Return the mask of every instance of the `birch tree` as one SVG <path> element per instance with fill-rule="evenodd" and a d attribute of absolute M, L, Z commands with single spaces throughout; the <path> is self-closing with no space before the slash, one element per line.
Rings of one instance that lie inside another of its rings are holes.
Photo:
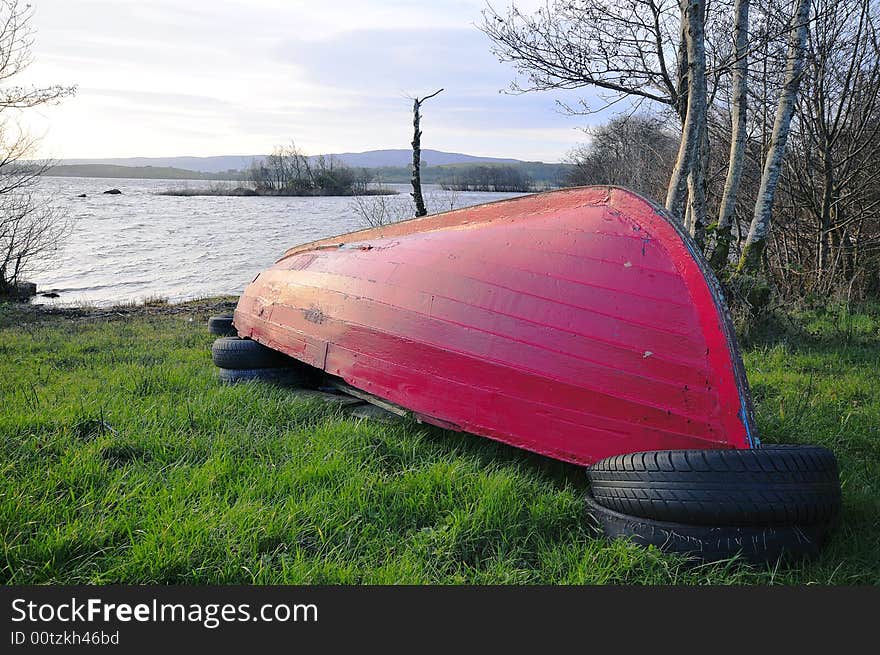
<path fill-rule="evenodd" d="M 734 29 L 735 52 L 732 67 L 731 140 L 727 172 L 719 208 L 718 219 L 715 233 L 716 239 L 711 259 L 712 268 L 717 272 L 722 271 L 728 262 L 732 227 L 744 164 L 747 136 L 749 24 L 750 0 L 735 0 L 734 9 L 735 22 Z"/>
<path fill-rule="evenodd" d="M 681 0 L 682 13 L 687 27 L 684 31 L 687 55 L 688 100 L 680 145 L 668 187 L 666 199 L 666 208 L 678 221 L 683 222 L 687 193 L 702 195 L 702 181 L 694 171 L 700 152 L 700 147 L 706 120 L 705 38 L 704 33 L 704 15 L 705 9 L 703 0 Z M 704 213 L 704 197 L 701 204 L 697 205 L 697 211 Z"/>
<path fill-rule="evenodd" d="M 593 88 L 599 98 L 563 106 L 570 112 L 588 114 L 619 102 L 625 113 L 638 111 L 642 103 L 649 103 L 682 129 L 678 152 L 664 195 L 668 211 L 687 227 L 697 243 L 703 247 L 710 208 L 718 217 L 714 258 L 718 269 L 729 257 L 733 227 L 740 228 L 735 216 L 742 180 L 748 170 L 749 198 L 759 198 L 754 215 L 758 220 L 753 242 L 760 242 L 769 229 L 769 216 L 796 99 L 810 0 L 797 0 L 793 17 L 772 2 L 745 0 L 675 0 L 551 0 L 532 14 L 522 13 L 514 4 L 505 14 L 487 8 L 481 28 L 492 40 L 499 60 L 512 64 L 519 73 L 511 88 L 514 92 Z M 750 140 L 748 136 L 749 64 L 763 71 L 758 87 L 766 91 L 780 84 L 784 91 L 767 101 L 752 117 L 763 138 Z M 731 113 L 729 124 L 719 127 L 716 104 L 719 89 L 725 89 L 730 81 Z M 715 141 L 730 144 L 721 162 L 710 146 Z M 761 245 L 749 245 L 746 254 L 760 261 Z M 756 10 L 760 29 L 750 30 L 750 19 Z M 764 177 L 758 194 L 757 177 Z M 766 142 L 766 156 L 758 151 Z M 752 174 L 752 166 L 765 170 Z"/>
<path fill-rule="evenodd" d="M 796 9 L 791 21 L 785 78 L 778 102 L 770 144 L 765 160 L 753 216 L 748 235 L 737 268 L 737 273 L 754 273 L 760 269 L 762 256 L 770 230 L 771 218 L 776 189 L 784 156 L 803 71 L 804 57 L 809 27 L 810 0 L 796 0 Z"/>

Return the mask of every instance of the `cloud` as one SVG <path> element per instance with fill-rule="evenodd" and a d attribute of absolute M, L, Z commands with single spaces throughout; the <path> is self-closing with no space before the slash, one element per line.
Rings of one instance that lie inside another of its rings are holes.
<path fill-rule="evenodd" d="M 481 34 L 473 26 L 453 29 L 379 29 L 354 31 L 319 40 L 289 39 L 280 45 L 278 52 L 282 60 L 305 65 L 308 75 L 313 81 L 370 95 L 386 95 L 396 93 L 425 93 L 444 86 L 472 92 L 493 93 L 507 83 L 507 77 L 490 54 Z"/>
<path fill-rule="evenodd" d="M 406 147 L 411 137 L 411 95 L 429 93 L 444 86 L 445 92 L 424 106 L 425 147 L 528 159 L 558 160 L 582 136 L 575 128 L 606 117 L 570 117 L 558 112 L 557 98 L 573 104 L 582 93 L 570 92 L 512 95 L 501 93 L 515 73 L 491 54 L 489 39 L 473 25 L 479 21 L 483 0 L 437 0 L 427 4 L 398 0 L 311 2 L 284 0 L 229 1 L 115 0 L 41 1 L 36 16 L 35 64 L 21 80 L 40 84 L 79 83 L 79 96 L 58 106 L 27 113 L 25 122 L 46 136 L 47 154 L 64 157 L 248 153 L 265 151 L 292 138 L 312 153 Z"/>

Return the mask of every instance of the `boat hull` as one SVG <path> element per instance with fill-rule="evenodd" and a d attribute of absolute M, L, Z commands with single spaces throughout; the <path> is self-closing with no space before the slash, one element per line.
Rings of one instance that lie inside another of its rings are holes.
<path fill-rule="evenodd" d="M 292 248 L 276 264 L 256 277 L 241 297 L 233 319 L 240 336 L 249 337 L 344 380 L 349 385 L 409 411 L 425 422 L 490 438 L 572 463 L 589 464 L 607 456 L 644 450 L 753 447 L 756 442 L 749 392 L 730 319 L 716 281 L 692 241 L 662 210 L 629 191 L 611 187 L 586 187 L 520 197 L 335 237 Z"/>

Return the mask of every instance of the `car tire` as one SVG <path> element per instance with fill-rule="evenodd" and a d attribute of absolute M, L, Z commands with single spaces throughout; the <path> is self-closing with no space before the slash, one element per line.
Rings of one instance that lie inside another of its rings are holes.
<path fill-rule="evenodd" d="M 216 340 L 212 346 L 212 357 L 214 364 L 218 367 L 226 369 L 246 369 L 273 368 L 289 366 L 292 360 L 283 354 L 252 340 L 235 337 L 221 337 Z"/>
<path fill-rule="evenodd" d="M 233 324 L 233 316 L 213 316 L 208 319 L 208 329 L 210 334 L 223 337 L 224 336 L 237 336 L 237 331 Z"/>
<path fill-rule="evenodd" d="M 303 387 L 309 386 L 308 377 L 304 371 L 298 368 L 278 367 L 272 368 L 231 369 L 218 368 L 218 379 L 225 384 L 235 384 L 253 382 L 258 382 L 274 384 L 280 386 Z"/>
<path fill-rule="evenodd" d="M 833 453 L 819 446 L 771 447 L 745 450 L 674 450 L 633 453 L 603 459 L 588 469 L 591 491 L 596 502 L 607 508 L 625 514 L 662 521 L 713 526 L 746 525 L 784 526 L 831 523 L 840 511 L 841 495 L 837 463 Z"/>
<path fill-rule="evenodd" d="M 660 521 L 623 514 L 602 506 L 587 493 L 586 500 L 587 512 L 601 532 L 610 539 L 624 538 L 642 546 L 653 546 L 665 552 L 675 553 L 704 562 L 727 560 L 736 557 L 754 564 L 772 563 L 782 559 L 793 561 L 816 556 L 827 538 L 828 525 L 748 526 L 703 526 Z"/>

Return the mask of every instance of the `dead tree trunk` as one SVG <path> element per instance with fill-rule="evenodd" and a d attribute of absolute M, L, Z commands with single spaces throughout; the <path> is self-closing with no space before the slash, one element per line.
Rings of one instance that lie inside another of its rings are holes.
<path fill-rule="evenodd" d="M 750 229 L 737 268 L 737 273 L 755 272 L 759 270 L 762 256 L 769 233 L 772 209 L 777 184 L 784 156 L 791 123 L 803 70 L 804 56 L 809 27 L 810 0 L 798 0 L 797 9 L 792 19 L 792 25 L 789 39 L 785 79 L 778 103 L 770 144 L 766 157 L 761 181 Z"/>
<path fill-rule="evenodd" d="M 420 140 L 422 133 L 420 129 L 420 112 L 421 104 L 427 100 L 437 95 L 445 89 L 441 89 L 427 96 L 420 98 L 413 98 L 413 126 L 414 130 L 412 144 L 413 153 L 411 182 L 413 189 L 412 195 L 416 208 L 415 217 L 423 216 L 427 215 L 427 210 L 425 205 L 421 187 L 420 168 L 421 144 Z"/>
<path fill-rule="evenodd" d="M 667 191 L 666 207 L 678 222 L 683 221 L 684 212 L 687 195 L 687 181 L 694 165 L 700 165 L 697 161 L 706 115 L 705 45 L 704 36 L 704 0 L 681 0 L 682 15 L 688 27 L 683 31 L 687 44 L 688 70 L 688 94 L 687 111 L 682 131 L 682 139 Z"/>
<path fill-rule="evenodd" d="M 722 195 L 716 232 L 716 243 L 711 259 L 711 267 L 719 274 L 727 265 L 730 249 L 731 231 L 745 157 L 748 83 L 748 36 L 750 0 L 735 0 L 734 12 L 735 16 L 735 59 L 732 69 L 733 94 L 731 112 L 732 130 L 728 169 Z"/>

